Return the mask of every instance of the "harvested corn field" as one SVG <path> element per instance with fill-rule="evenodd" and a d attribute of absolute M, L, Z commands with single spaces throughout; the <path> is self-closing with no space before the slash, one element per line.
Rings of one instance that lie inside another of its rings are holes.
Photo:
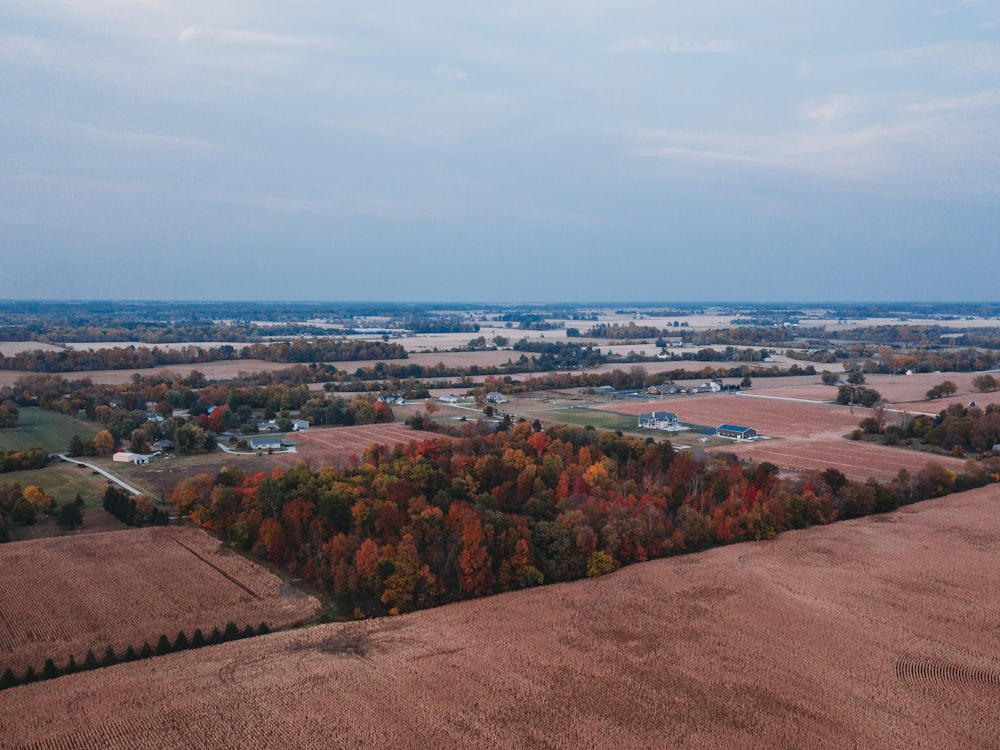
<path fill-rule="evenodd" d="M 294 434 L 294 438 L 298 446 L 298 454 L 295 460 L 311 460 L 328 465 L 343 465 L 354 457 L 360 460 L 369 446 L 379 444 L 391 449 L 398 443 L 406 444 L 411 441 L 438 440 L 443 437 L 439 434 L 412 429 L 402 424 L 374 424 L 362 426 L 311 429 Z"/>
<path fill-rule="evenodd" d="M 904 508 L 895 513 L 784 534 L 772 542 L 744 544 L 630 567 L 610 576 L 477 600 L 396 618 L 330 625 L 260 637 L 10 689 L 0 694 L 0 736 L 14 748 L 291 747 L 476 748 L 685 747 L 691 748 L 996 747 L 1000 744 L 1000 665 L 995 640 L 999 596 L 994 555 L 1000 543 L 1000 488 L 993 486 Z"/>
<path fill-rule="evenodd" d="M 266 622 L 272 629 L 310 618 L 319 611 L 319 602 L 290 588 L 265 569 L 228 550 L 216 539 L 200 529 L 155 528 L 28 541 L 0 546 L 0 664 L 19 672 L 30 666 L 38 672 L 48 657 L 62 667 L 72 654 L 79 664 L 88 650 L 100 653 L 109 645 L 121 654 L 129 645 L 138 650 L 145 641 L 154 646 L 162 633 L 172 639 L 183 629 L 189 638 L 196 628 L 206 633 L 231 621 L 241 626 Z"/>

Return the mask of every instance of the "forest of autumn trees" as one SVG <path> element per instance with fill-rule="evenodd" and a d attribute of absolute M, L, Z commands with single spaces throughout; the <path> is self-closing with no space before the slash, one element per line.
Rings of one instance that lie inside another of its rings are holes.
<path fill-rule="evenodd" d="M 456 600 L 606 573 L 618 566 L 737 541 L 770 538 L 783 531 L 878 512 L 1000 479 L 1000 460 L 971 463 L 961 476 L 933 464 L 913 477 L 902 471 L 892 483 L 850 481 L 834 468 L 797 481 L 780 481 L 776 467 L 766 463 L 743 466 L 732 455 L 698 460 L 687 451 L 675 452 L 669 442 L 658 443 L 567 427 L 541 432 L 522 422 L 506 432 L 481 434 L 471 423 L 460 438 L 414 442 L 391 451 L 375 445 L 347 469 L 299 467 L 246 477 L 235 467 L 186 479 L 171 497 L 178 511 L 225 537 L 233 547 L 252 551 L 332 594 L 343 614 L 398 613 Z"/>

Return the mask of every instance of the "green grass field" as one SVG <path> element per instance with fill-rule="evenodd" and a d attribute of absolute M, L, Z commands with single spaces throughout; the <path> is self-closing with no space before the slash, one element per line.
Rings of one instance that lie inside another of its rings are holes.
<path fill-rule="evenodd" d="M 533 413 L 526 411 L 517 414 L 530 420 L 537 416 L 544 421 L 563 423 L 576 426 L 585 426 L 589 425 L 599 430 L 631 432 L 638 433 L 636 417 L 598 410 L 582 408 L 565 408 Z"/>
<path fill-rule="evenodd" d="M 54 518 L 39 514 L 37 523 L 29 526 L 10 526 L 11 541 L 19 541 L 65 535 L 119 530 L 127 528 L 103 509 L 103 497 L 107 482 L 104 477 L 92 473 L 90 469 L 56 460 L 50 463 L 46 468 L 36 470 L 0 473 L 0 484 L 17 482 L 22 488 L 34 485 L 53 497 L 57 505 L 74 500 L 78 492 L 84 502 L 83 511 L 84 521 L 82 529 L 75 531 L 67 531 L 58 526 Z"/>
<path fill-rule="evenodd" d="M 93 426 L 80 420 L 37 407 L 28 407 L 20 410 L 18 427 L 0 429 L 0 451 L 16 451 L 39 447 L 48 452 L 61 452 L 66 450 L 71 437 L 76 434 L 86 441 L 97 433 Z"/>
<path fill-rule="evenodd" d="M 0 484 L 15 482 L 24 487 L 31 485 L 37 486 L 54 498 L 57 503 L 73 500 L 78 492 L 84 500 L 86 506 L 101 507 L 107 480 L 103 477 L 93 475 L 90 469 L 56 460 L 44 469 L 4 473 L 0 474 Z"/>

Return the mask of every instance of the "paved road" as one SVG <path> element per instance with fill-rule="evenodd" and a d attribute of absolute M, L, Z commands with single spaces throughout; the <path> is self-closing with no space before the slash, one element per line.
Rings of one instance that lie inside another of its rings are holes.
<path fill-rule="evenodd" d="M 69 457 L 66 453 L 59 453 L 54 455 L 63 460 L 69 462 L 87 467 L 97 472 L 124 489 L 134 495 L 144 494 L 142 491 L 128 484 L 119 478 L 102 468 L 93 464 L 74 458 Z"/>

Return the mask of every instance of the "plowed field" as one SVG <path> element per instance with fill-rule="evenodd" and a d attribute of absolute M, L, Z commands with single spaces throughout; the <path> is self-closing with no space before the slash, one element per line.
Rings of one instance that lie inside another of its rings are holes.
<path fill-rule="evenodd" d="M 319 611 L 319 602 L 284 586 L 279 578 L 229 550 L 202 530 L 161 527 L 12 543 L 0 546 L 0 671 L 9 665 L 19 673 L 31 665 L 38 673 L 48 657 L 62 667 L 72 653 L 80 664 L 89 648 L 99 656 L 109 644 L 120 654 L 131 644 L 137 651 L 145 641 L 154 647 L 161 633 L 172 639 L 183 629 L 189 638 L 198 627 L 206 634 L 232 620 L 241 627 L 266 622 L 274 628 L 310 618 Z"/>
<path fill-rule="evenodd" d="M 771 542 L 745 544 L 634 566 L 602 578 L 472 601 L 406 616 L 291 631 L 66 677 L 0 692 L 0 736 L 5 747 L 90 749 L 186 747 L 404 748 L 411 750 L 458 748 L 927 748 L 994 748 L 1000 746 L 1000 659 L 996 646 L 998 585 L 995 550 L 1000 546 L 1000 488 L 992 487 L 907 508 L 893 514 L 786 534 Z"/>
<path fill-rule="evenodd" d="M 318 461 L 328 465 L 340 465 L 346 463 L 353 456 L 361 459 L 367 446 L 381 444 L 391 448 L 398 443 L 406 444 L 411 441 L 434 440 L 441 438 L 439 434 L 415 430 L 401 424 L 375 424 L 361 426 L 318 429 L 314 428 L 294 434 L 294 438 L 298 445 L 295 460 Z"/>

